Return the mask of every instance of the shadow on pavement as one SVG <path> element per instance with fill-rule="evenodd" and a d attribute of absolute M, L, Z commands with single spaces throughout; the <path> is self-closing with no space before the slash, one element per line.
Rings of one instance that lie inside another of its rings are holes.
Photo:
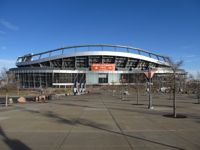
<path fill-rule="evenodd" d="M 177 114 L 175 118 L 173 114 L 166 114 L 162 116 L 166 117 L 171 118 L 172 118 L 176 119 L 174 118 L 178 119 L 183 118 L 187 118 L 187 116 L 182 114 Z"/>
<path fill-rule="evenodd" d="M 53 104 L 60 105 L 64 106 L 62 105 L 69 106 L 79 107 L 92 108 L 96 108 L 98 107 L 94 107 L 85 105 L 74 104 L 66 103 L 51 103 Z"/>
<path fill-rule="evenodd" d="M 105 124 L 98 123 L 87 119 L 77 118 L 71 118 L 69 119 L 63 118 L 54 113 L 50 111 L 48 113 L 47 111 L 44 115 L 48 117 L 56 119 L 56 121 L 67 124 L 72 125 L 76 125 L 78 124 L 91 127 L 96 128 L 109 128 L 109 126 Z"/>
<path fill-rule="evenodd" d="M 48 111 L 44 113 L 37 111 L 33 111 L 24 109 L 24 111 L 28 111 L 28 112 L 40 114 L 47 117 L 56 119 L 57 122 L 72 125 L 81 125 L 86 126 L 97 129 L 111 133 L 120 135 L 125 136 L 130 138 L 139 140 L 149 142 L 151 143 L 160 145 L 165 147 L 172 148 L 180 150 L 185 150 L 182 148 L 178 147 L 163 143 L 162 143 L 155 141 L 144 138 L 123 133 L 119 132 L 121 131 L 115 131 L 110 129 L 109 130 L 110 126 L 103 124 L 98 123 L 87 119 L 77 118 L 71 118 L 69 119 L 63 118 L 56 114 L 51 111 Z"/>
<path fill-rule="evenodd" d="M 2 136 L 3 140 L 11 150 L 31 150 L 31 148 L 30 148 L 26 145 L 20 141 L 16 139 L 12 139 L 7 136 L 3 130 L 1 126 L 0 127 L 0 136 Z"/>

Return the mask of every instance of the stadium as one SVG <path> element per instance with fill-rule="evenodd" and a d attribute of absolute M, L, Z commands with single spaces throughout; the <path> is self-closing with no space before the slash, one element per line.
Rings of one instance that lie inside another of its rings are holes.
<path fill-rule="evenodd" d="M 143 49 L 126 46 L 117 45 L 99 44 L 94 45 L 84 45 L 72 46 L 64 47 L 35 54 L 27 54 L 23 56 L 17 57 L 16 67 L 9 70 L 14 73 L 16 78 L 19 82 L 21 88 L 39 88 L 58 87 L 60 88 L 69 86 L 73 86 L 76 84 L 80 86 L 91 85 L 112 85 L 129 84 L 133 84 L 137 82 L 137 77 L 139 76 L 145 79 L 144 72 L 151 69 L 155 70 L 156 76 L 163 77 L 167 74 L 173 73 L 172 72 L 169 61 L 169 57 L 153 53 Z"/>

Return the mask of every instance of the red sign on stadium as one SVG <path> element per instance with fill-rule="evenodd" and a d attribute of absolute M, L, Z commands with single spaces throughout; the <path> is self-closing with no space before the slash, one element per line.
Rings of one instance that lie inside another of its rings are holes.
<path fill-rule="evenodd" d="M 115 71 L 115 64 L 92 64 L 91 66 L 91 70 L 94 71 Z"/>

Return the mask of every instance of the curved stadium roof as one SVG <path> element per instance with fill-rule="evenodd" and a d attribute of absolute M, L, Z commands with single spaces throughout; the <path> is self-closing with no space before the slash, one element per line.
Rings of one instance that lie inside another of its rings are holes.
<path fill-rule="evenodd" d="M 72 46 L 64 47 L 39 53 L 35 54 L 27 54 L 18 58 L 16 64 L 18 67 L 22 66 L 26 66 L 34 64 L 36 64 L 49 61 L 57 60 L 65 58 L 86 56 L 107 56 L 122 57 L 140 60 L 147 62 L 155 63 L 156 64 L 165 66 L 169 66 L 169 57 L 153 53 L 143 49 L 126 46 L 118 45 L 100 44 L 97 44 L 93 45 L 84 45 Z"/>

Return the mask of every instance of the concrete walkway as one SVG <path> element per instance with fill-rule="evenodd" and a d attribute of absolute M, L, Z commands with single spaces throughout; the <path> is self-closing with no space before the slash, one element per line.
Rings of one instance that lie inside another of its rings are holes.
<path fill-rule="evenodd" d="M 130 95 L 127 99 L 123 101 L 117 96 L 112 96 L 112 93 L 91 93 L 91 94 L 80 96 L 71 96 L 65 97 L 60 100 L 53 100 L 46 103 L 40 103 L 16 104 L 12 106 L 7 111 L 0 109 L 0 150 L 13 149 L 17 149 L 21 150 L 25 149 L 46 150 L 116 150 L 139 150 L 172 149 L 182 150 L 180 149 L 199 150 L 200 148 L 200 105 L 196 104 L 194 99 L 184 96 L 178 96 L 178 112 L 187 116 L 187 118 L 178 119 L 163 117 L 164 114 L 172 113 L 171 102 L 168 98 L 168 96 L 156 95 L 153 97 L 154 101 L 154 110 L 147 110 L 147 95 L 140 96 L 140 105 L 135 105 L 136 99 L 134 95 Z"/>

